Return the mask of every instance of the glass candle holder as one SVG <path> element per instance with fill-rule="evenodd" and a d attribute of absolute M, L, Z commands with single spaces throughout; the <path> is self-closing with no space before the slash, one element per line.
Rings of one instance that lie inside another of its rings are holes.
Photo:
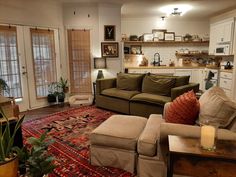
<path fill-rule="evenodd" d="M 215 124 L 213 124 L 208 121 L 203 121 L 205 122 L 201 122 L 201 133 L 200 142 L 201 148 L 205 150 L 214 151 L 216 147 L 217 132 L 218 126 Z"/>

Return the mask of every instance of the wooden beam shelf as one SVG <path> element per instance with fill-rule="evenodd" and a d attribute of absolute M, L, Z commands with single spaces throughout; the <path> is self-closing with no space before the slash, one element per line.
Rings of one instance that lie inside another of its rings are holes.
<path fill-rule="evenodd" d="M 146 46 L 150 45 L 148 46 L 155 45 L 194 45 L 207 46 L 209 45 L 209 41 L 146 41 L 148 42 L 140 41 L 121 41 L 125 43 L 123 44 L 132 45 L 148 45 Z"/>

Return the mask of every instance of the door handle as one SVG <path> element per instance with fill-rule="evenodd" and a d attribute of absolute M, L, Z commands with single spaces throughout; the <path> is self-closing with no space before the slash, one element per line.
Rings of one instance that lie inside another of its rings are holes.
<path fill-rule="evenodd" d="M 22 72 L 22 75 L 26 75 L 28 73 L 26 72 Z"/>

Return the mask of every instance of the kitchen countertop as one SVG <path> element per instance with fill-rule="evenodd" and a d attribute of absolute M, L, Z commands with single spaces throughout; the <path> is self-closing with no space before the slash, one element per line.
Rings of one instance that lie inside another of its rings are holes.
<path fill-rule="evenodd" d="M 224 72 L 233 73 L 233 69 L 220 69 L 220 72 Z"/>
<path fill-rule="evenodd" d="M 219 69 L 219 67 L 211 66 L 141 66 L 137 67 L 126 67 L 124 68 L 131 69 L 203 69 L 207 68 L 212 69 Z"/>

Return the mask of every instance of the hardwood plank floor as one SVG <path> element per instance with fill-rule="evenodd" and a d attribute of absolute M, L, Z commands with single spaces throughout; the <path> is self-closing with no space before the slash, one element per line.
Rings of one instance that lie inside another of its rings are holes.
<path fill-rule="evenodd" d="M 42 117 L 58 112 L 67 110 L 71 108 L 68 103 L 63 103 L 65 104 L 57 105 L 52 105 L 47 107 L 31 110 L 23 112 L 20 113 L 21 117 L 23 115 L 25 115 L 25 119 L 24 121 L 32 119 L 36 119 L 37 118 Z"/>

